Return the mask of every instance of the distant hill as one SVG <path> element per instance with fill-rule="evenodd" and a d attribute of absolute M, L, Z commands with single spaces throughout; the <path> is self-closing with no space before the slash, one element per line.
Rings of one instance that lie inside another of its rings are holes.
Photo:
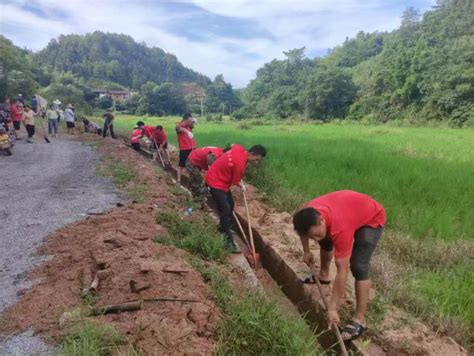
<path fill-rule="evenodd" d="M 142 85 L 149 81 L 159 84 L 167 82 L 175 83 L 194 82 L 205 87 L 212 83 L 209 78 L 182 65 L 174 55 L 165 52 L 161 49 L 156 47 L 151 48 L 134 41 L 132 37 L 121 34 L 104 33 L 97 31 L 86 35 L 62 35 L 57 39 L 52 39 L 46 47 L 35 55 L 36 61 L 41 65 L 51 70 L 62 72 L 71 72 L 77 77 L 87 80 L 98 80 L 118 83 L 123 86 L 135 89 L 140 89 Z"/>
<path fill-rule="evenodd" d="M 305 57 L 305 47 L 285 52 L 286 60 L 274 60 L 264 65 L 242 93 L 246 104 L 235 117 L 274 117 L 278 118 L 299 117 L 324 120 L 349 118 L 369 122 L 383 122 L 398 120 L 419 124 L 444 121 L 454 126 L 474 125 L 474 2 L 470 0 L 437 0 L 437 5 L 423 15 L 413 8 L 408 8 L 403 14 L 400 28 L 389 33 L 359 33 L 355 38 L 346 40 L 342 45 L 335 48 L 324 58 L 309 59 Z"/>

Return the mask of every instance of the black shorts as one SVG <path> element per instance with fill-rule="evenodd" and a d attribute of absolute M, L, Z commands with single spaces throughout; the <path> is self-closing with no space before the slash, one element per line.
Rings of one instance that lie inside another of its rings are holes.
<path fill-rule="evenodd" d="M 188 157 L 192 151 L 192 149 L 188 149 L 190 150 L 180 150 L 179 153 L 179 167 L 180 167 L 184 168 L 186 165 L 186 161 Z"/>
<path fill-rule="evenodd" d="M 21 128 L 21 121 L 13 121 L 13 125 L 15 130 L 20 130 Z"/>
<path fill-rule="evenodd" d="M 66 122 L 67 128 L 74 128 L 75 126 L 74 122 L 67 122 L 69 121 Z"/>
<path fill-rule="evenodd" d="M 351 272 L 356 280 L 360 281 L 369 279 L 369 270 L 371 257 L 383 232 L 383 227 L 371 228 L 373 227 L 365 226 L 355 232 L 354 237 L 354 241 L 350 261 Z M 333 242 L 327 237 L 320 241 L 319 244 L 322 250 L 329 251 L 333 251 Z"/>

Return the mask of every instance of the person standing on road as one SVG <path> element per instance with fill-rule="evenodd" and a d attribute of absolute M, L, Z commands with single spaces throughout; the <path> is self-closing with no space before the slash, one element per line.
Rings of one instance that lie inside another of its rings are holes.
<path fill-rule="evenodd" d="M 234 241 L 231 231 L 232 221 L 233 217 L 234 203 L 230 187 L 240 183 L 242 189 L 245 189 L 242 179 L 245 174 L 248 163 L 256 163 L 266 156 L 266 149 L 261 145 L 252 146 L 248 152 L 241 145 L 235 144 L 230 149 L 219 157 L 209 168 L 205 176 L 205 184 L 209 187 L 211 195 L 216 204 L 220 219 L 220 230 L 223 234 L 226 248 L 233 253 L 239 253 L 240 251 Z"/>
<path fill-rule="evenodd" d="M 196 141 L 192 132 L 196 119 L 194 119 L 190 113 L 185 113 L 183 116 L 182 121 L 176 125 L 176 130 L 178 142 L 179 150 L 179 166 L 177 172 L 177 183 L 180 184 L 181 180 L 182 173 L 185 167 L 187 159 L 192 150 L 196 148 Z"/>
<path fill-rule="evenodd" d="M 110 128 L 110 133 L 112 138 L 115 139 L 116 137 L 114 133 L 113 126 L 114 116 L 109 108 L 103 115 L 102 117 L 104 120 L 103 137 L 105 138 L 107 134 L 107 132 Z"/>
<path fill-rule="evenodd" d="M 74 124 L 75 119 L 74 106 L 70 104 L 68 104 L 64 113 L 67 127 L 67 133 L 70 134 L 74 134 L 74 132 L 75 122 Z"/>
<path fill-rule="evenodd" d="M 319 242 L 321 266 L 318 278 L 322 284 L 330 284 L 329 269 L 334 254 L 337 271 L 328 307 L 327 316 L 329 327 L 337 326 L 340 322 L 338 309 L 344 297 L 349 268 L 355 279 L 356 309 L 353 317 L 341 331 L 343 340 L 352 340 L 358 338 L 366 329 L 365 315 L 367 308 L 371 285 L 369 277 L 369 270 L 371 257 L 382 234 L 386 219 L 386 215 L 384 207 L 368 195 L 348 190 L 342 190 L 323 195 L 308 202 L 305 207 L 294 214 L 293 219 L 294 229 L 300 237 L 304 253 L 304 262 L 310 266 L 314 265 L 314 257 L 309 248 L 309 239 Z"/>
<path fill-rule="evenodd" d="M 204 183 L 202 172 L 206 172 L 213 163 L 222 155 L 224 150 L 221 148 L 208 146 L 210 147 L 207 147 L 196 149 L 191 152 L 186 162 L 186 169 L 189 173 L 191 186 L 191 191 L 196 201 L 203 206 L 207 199 L 208 191 Z"/>
<path fill-rule="evenodd" d="M 48 130 L 49 134 L 53 137 L 57 137 L 58 131 L 59 121 L 58 123 L 59 115 L 59 114 L 56 108 L 55 104 L 51 104 L 49 108 L 46 113 L 46 115 L 48 122 Z"/>
<path fill-rule="evenodd" d="M 34 95 L 31 100 L 31 110 L 36 114 L 37 114 L 39 110 L 38 109 L 38 101 L 36 95 Z"/>
<path fill-rule="evenodd" d="M 20 130 L 21 128 L 21 123 L 23 120 L 24 105 L 21 101 L 17 99 L 14 104 L 10 106 L 10 116 L 13 123 L 14 128 L 16 132 Z"/>
<path fill-rule="evenodd" d="M 26 142 L 31 143 L 33 143 L 32 139 L 35 133 L 34 116 L 36 116 L 36 113 L 31 109 L 29 105 L 26 105 L 24 110 L 23 117 L 23 122 L 25 126 L 26 130 L 28 134 L 28 138 Z"/>

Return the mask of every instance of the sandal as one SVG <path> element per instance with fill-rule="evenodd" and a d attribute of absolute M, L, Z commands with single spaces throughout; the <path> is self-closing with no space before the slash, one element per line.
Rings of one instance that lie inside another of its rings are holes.
<path fill-rule="evenodd" d="M 312 274 L 311 276 L 305 278 L 301 280 L 303 283 L 308 284 L 315 284 L 316 282 L 315 278 Z M 319 279 L 320 284 L 325 285 L 327 285 L 331 283 L 331 281 L 329 280 L 323 280 Z"/>
<path fill-rule="evenodd" d="M 367 327 L 365 327 L 353 320 L 350 320 L 346 325 L 341 331 L 341 335 L 344 341 L 349 341 L 354 340 L 360 337 L 367 329 Z M 343 337 L 346 336 L 343 334 L 347 334 L 351 336 L 348 338 Z"/>

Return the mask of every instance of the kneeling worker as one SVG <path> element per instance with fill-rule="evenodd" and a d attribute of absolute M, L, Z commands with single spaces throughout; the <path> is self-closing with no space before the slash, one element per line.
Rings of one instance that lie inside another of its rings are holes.
<path fill-rule="evenodd" d="M 230 188 L 232 186 L 240 183 L 245 173 L 248 162 L 252 163 L 256 163 L 266 156 L 266 149 L 261 145 L 252 146 L 248 152 L 241 145 L 235 144 L 211 165 L 205 176 L 205 181 L 210 190 L 211 195 L 216 204 L 220 218 L 220 230 L 224 235 L 226 248 L 233 253 L 238 253 L 240 252 L 232 237 L 231 230 L 233 215 L 234 203 Z M 242 188 L 244 189 L 243 183 Z"/>
<path fill-rule="evenodd" d="M 348 190 L 343 190 L 327 194 L 314 199 L 308 202 L 303 209 L 295 213 L 293 220 L 294 228 L 300 237 L 304 253 L 304 262 L 310 266 L 314 265 L 314 257 L 309 248 L 309 239 L 319 242 L 320 248 L 321 267 L 319 276 L 317 276 L 322 284 L 329 284 L 329 267 L 334 253 L 337 272 L 332 290 L 331 298 L 328 304 L 327 316 L 329 327 L 336 326 L 340 323 L 338 309 L 344 297 L 349 268 L 355 278 L 356 310 L 352 319 L 342 330 L 342 339 L 347 340 L 352 340 L 357 338 L 366 330 L 365 315 L 369 298 L 371 284 L 369 278 L 369 270 L 371 257 L 382 234 L 386 219 L 386 215 L 384 207 L 368 195 Z"/>
<path fill-rule="evenodd" d="M 138 121 L 135 128 L 133 129 L 131 134 L 130 141 L 132 148 L 138 152 L 141 148 L 140 147 L 140 140 L 145 134 L 144 128 L 144 124 L 142 121 Z"/>
<path fill-rule="evenodd" d="M 193 150 L 190 154 L 186 162 L 186 168 L 189 174 L 191 182 L 191 191 L 196 201 L 202 205 L 204 205 L 207 199 L 207 189 L 204 184 L 202 173 L 203 171 L 207 171 L 212 164 L 222 155 L 224 150 L 221 148 L 209 146 Z"/>

